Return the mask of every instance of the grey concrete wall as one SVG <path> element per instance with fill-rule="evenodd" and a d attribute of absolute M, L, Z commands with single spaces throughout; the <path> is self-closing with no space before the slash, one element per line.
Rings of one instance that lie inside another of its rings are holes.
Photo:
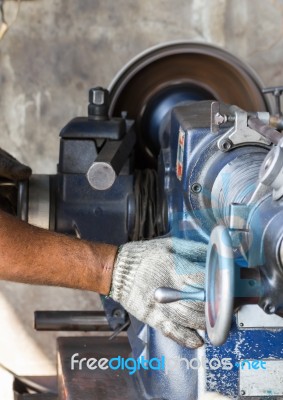
<path fill-rule="evenodd" d="M 88 87 L 96 84 L 108 85 L 115 74 L 133 56 L 151 46 L 167 41 L 183 39 L 213 43 L 230 51 L 251 65 L 267 85 L 283 84 L 283 34 L 283 0 L 76 0 L 36 0 L 22 2 L 20 13 L 17 20 L 0 44 L 0 145 L 33 168 L 34 172 L 54 173 L 58 155 L 58 132 L 71 117 L 86 113 Z M 34 333 L 32 327 L 33 309 L 58 309 L 91 309 L 97 306 L 97 298 L 94 294 L 62 289 L 36 288 L 24 285 L 0 283 L 0 314 L 1 318 L 0 341 L 0 360 L 20 373 L 39 373 L 40 369 L 49 373 L 53 370 L 55 342 L 54 335 L 43 333 Z M 7 20 L 12 19 L 16 9 L 16 3 L 9 0 L 6 4 Z"/>
<path fill-rule="evenodd" d="M 283 0 L 155 0 L 151 1 L 121 0 L 35 0 L 22 2 L 21 11 L 17 21 L 0 45 L 0 129 L 1 133 L 0 144 L 33 167 L 35 172 L 54 171 L 58 155 L 58 133 L 64 124 L 72 117 L 85 112 L 88 87 L 97 83 L 107 86 L 115 74 L 126 62 L 138 53 L 153 45 L 172 40 L 184 39 L 204 41 L 224 47 L 250 64 L 267 84 L 283 83 L 282 70 L 282 30 Z M 14 2 L 7 2 L 7 12 L 11 19 L 15 6 Z"/>

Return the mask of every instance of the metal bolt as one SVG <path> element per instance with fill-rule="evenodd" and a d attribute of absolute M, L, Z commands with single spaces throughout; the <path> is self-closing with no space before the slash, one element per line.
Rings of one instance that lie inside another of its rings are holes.
<path fill-rule="evenodd" d="M 243 390 L 241 390 L 240 394 L 243 396 L 247 395 L 245 394 L 247 393 Z"/>
<path fill-rule="evenodd" d="M 241 326 L 239 327 L 244 327 L 244 323 L 241 322 L 239 325 Z"/>
<path fill-rule="evenodd" d="M 219 114 L 221 113 L 216 113 L 214 117 L 214 121 L 216 125 L 220 125 L 226 122 L 227 122 L 227 116 L 225 115 Z"/>
<path fill-rule="evenodd" d="M 115 309 L 112 314 L 113 317 L 117 318 L 121 318 L 123 315 L 122 310 L 118 309 Z"/>
<path fill-rule="evenodd" d="M 233 144 L 231 140 L 229 139 L 225 139 L 221 141 L 220 141 L 219 145 L 219 149 L 223 152 L 227 152 L 232 148 Z"/>
<path fill-rule="evenodd" d="M 94 87 L 96 88 L 91 88 L 89 91 L 89 103 L 97 105 L 103 105 L 105 102 L 108 92 L 107 90 L 102 88 L 103 87 Z"/>
<path fill-rule="evenodd" d="M 202 191 L 202 187 L 199 183 L 195 183 L 191 185 L 191 191 L 194 193 L 200 193 Z"/>
<path fill-rule="evenodd" d="M 89 99 L 88 112 L 89 116 L 95 119 L 101 120 L 104 119 L 104 120 L 108 119 L 109 99 L 109 94 L 108 90 L 101 87 L 94 87 L 96 88 L 91 88 L 89 91 Z"/>

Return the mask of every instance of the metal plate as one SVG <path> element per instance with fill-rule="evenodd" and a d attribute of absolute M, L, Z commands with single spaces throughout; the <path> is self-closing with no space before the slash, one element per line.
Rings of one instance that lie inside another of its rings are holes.
<path fill-rule="evenodd" d="M 266 369 L 260 368 L 256 369 L 247 367 L 240 369 L 240 377 L 239 381 L 240 393 L 242 397 L 251 396 L 266 396 L 269 398 L 273 398 L 275 395 L 277 400 L 279 398 L 276 396 L 283 396 L 283 360 L 264 360 L 266 363 Z"/>
<path fill-rule="evenodd" d="M 122 357 L 126 359 L 131 351 L 127 338 L 123 337 L 117 337 L 114 341 L 109 341 L 107 337 L 62 337 L 58 339 L 58 364 L 59 400 L 92 400 L 96 399 L 111 400 L 134 400 L 144 398 L 138 389 L 133 377 L 125 369 L 115 370 L 110 369 L 104 370 L 101 369 L 91 370 L 87 368 L 85 363 L 81 368 L 71 369 L 71 357 L 78 352 L 80 359 L 84 358 L 88 359 L 94 357 L 98 360 L 102 358 Z"/>
<path fill-rule="evenodd" d="M 237 314 L 237 323 L 238 327 L 243 329 L 250 328 L 283 328 L 283 318 L 280 317 L 274 314 L 272 315 L 267 314 L 257 305 L 246 305 L 241 307 Z"/>

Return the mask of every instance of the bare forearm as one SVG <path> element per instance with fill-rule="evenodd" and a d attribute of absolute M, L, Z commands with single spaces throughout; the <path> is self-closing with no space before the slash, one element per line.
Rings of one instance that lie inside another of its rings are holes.
<path fill-rule="evenodd" d="M 1 211 L 0 212 L 0 279 L 26 283 L 60 286 L 96 291 L 102 294 L 108 294 L 110 290 L 112 276 L 112 272 L 117 251 L 117 247 L 112 245 L 93 243 L 58 234 L 31 226 Z"/>

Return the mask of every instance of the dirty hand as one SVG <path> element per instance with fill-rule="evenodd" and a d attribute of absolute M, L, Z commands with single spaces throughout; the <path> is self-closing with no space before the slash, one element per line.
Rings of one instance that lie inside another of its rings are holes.
<path fill-rule="evenodd" d="M 204 307 L 204 301 L 183 300 L 171 303 L 163 304 L 156 302 L 154 295 L 156 289 L 160 287 L 167 287 L 184 291 L 204 287 L 204 275 L 207 246 L 202 243 L 175 238 L 163 238 L 139 242 L 131 242 L 120 246 L 114 267 L 112 284 L 110 296 L 123 305 L 126 310 L 141 321 L 161 330 L 164 335 L 169 337 L 181 344 L 188 347 L 195 348 L 202 345 L 202 339 L 194 329 L 205 329 Z"/>
<path fill-rule="evenodd" d="M 22 164 L 18 161 L 11 155 L 0 148 L 0 209 L 13 214 L 16 214 L 17 192 L 14 185 L 17 181 L 29 179 L 32 171 L 28 166 Z"/>

